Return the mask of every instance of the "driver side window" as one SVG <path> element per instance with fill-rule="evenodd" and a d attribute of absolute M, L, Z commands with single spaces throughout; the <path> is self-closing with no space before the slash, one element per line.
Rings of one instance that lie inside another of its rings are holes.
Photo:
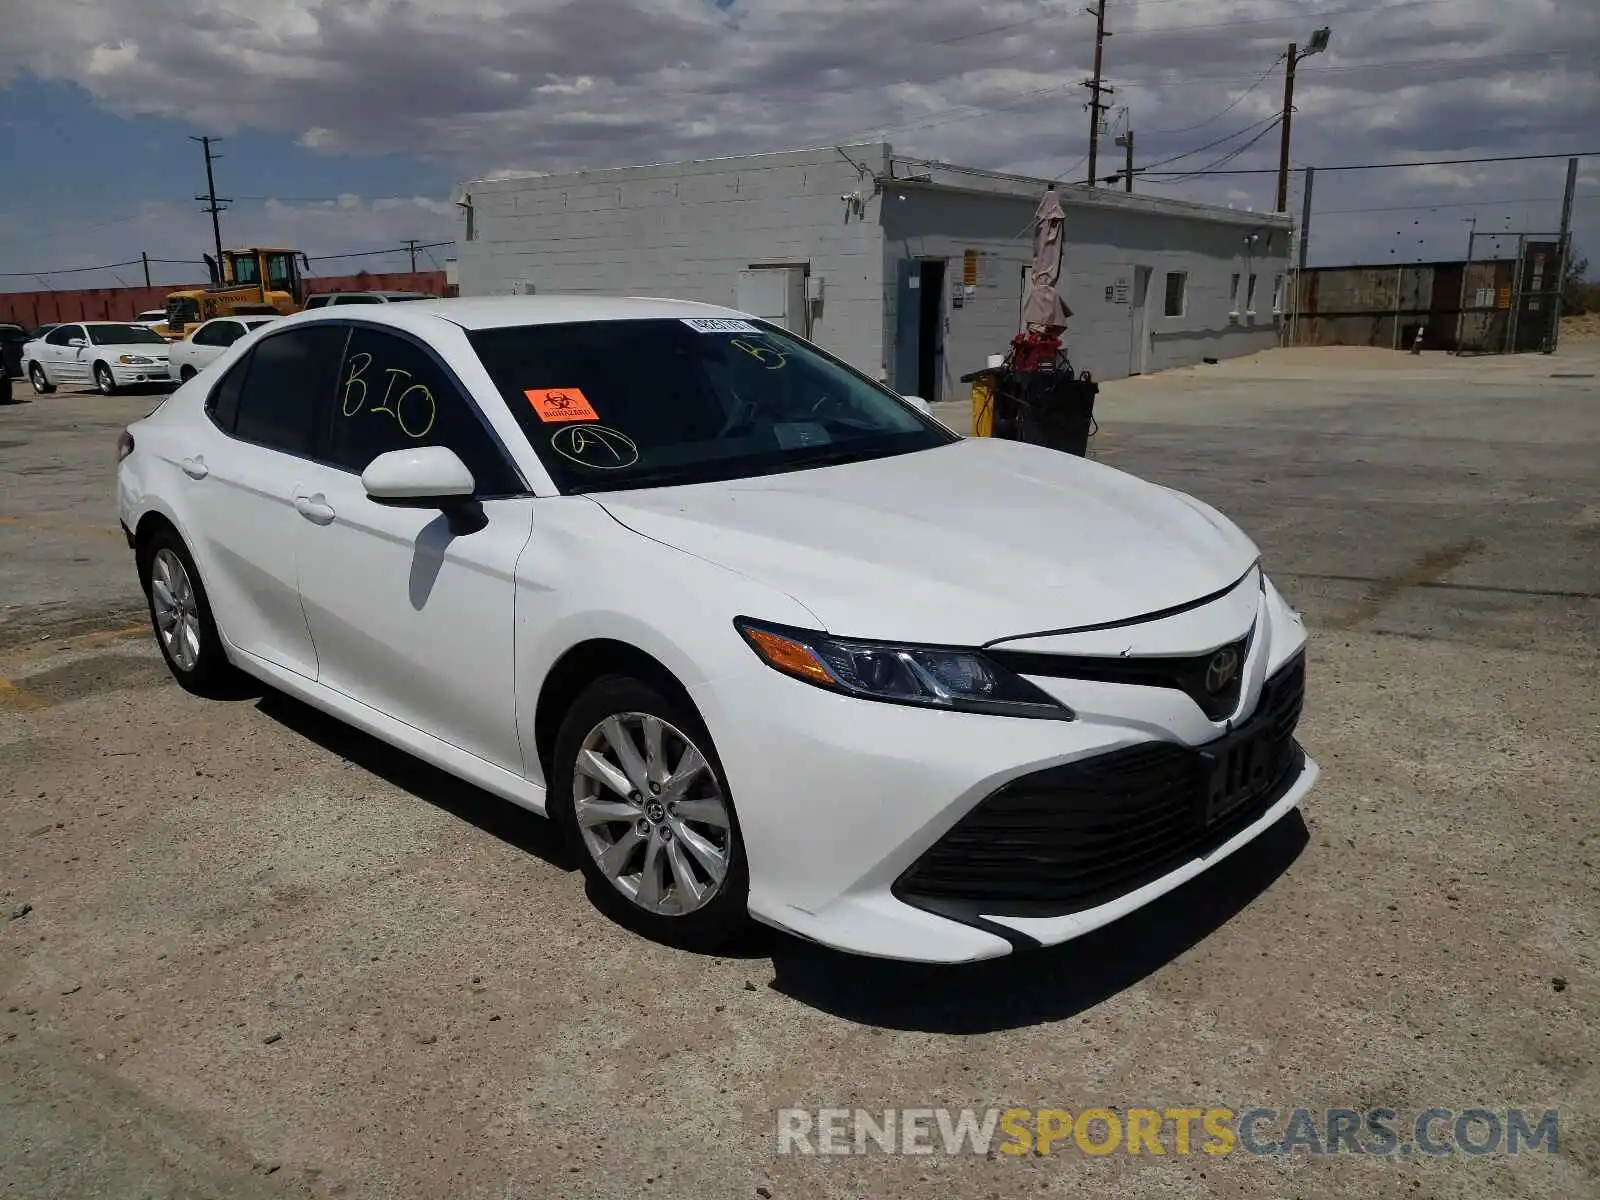
<path fill-rule="evenodd" d="M 476 405 L 462 392 L 446 369 L 419 344 L 383 329 L 353 325 L 332 401 L 320 419 L 320 459 L 357 475 L 382 453 L 438 444 L 453 450 L 472 474 L 478 497 L 508 496 L 524 491 L 521 479 L 484 423 Z"/>
<path fill-rule="evenodd" d="M 47 344 L 58 346 L 67 346 L 72 339 L 85 337 L 81 326 L 73 325 L 62 325 L 51 331 L 45 338 Z"/>

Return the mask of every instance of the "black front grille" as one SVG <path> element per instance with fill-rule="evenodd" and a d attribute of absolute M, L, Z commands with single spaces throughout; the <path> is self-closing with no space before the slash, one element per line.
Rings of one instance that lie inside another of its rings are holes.
<path fill-rule="evenodd" d="M 1293 737 L 1303 701 L 1306 665 L 1301 654 L 1268 680 L 1255 714 L 1234 733 L 1196 749 L 1169 743 L 1150 743 L 1020 777 L 984 799 L 901 876 L 893 890 L 904 902 L 947 909 L 951 902 L 975 905 L 974 913 L 1027 916 L 1062 915 L 1094 907 L 1149 882 L 1228 839 L 1278 801 L 1297 776 L 1304 757 Z"/>
<path fill-rule="evenodd" d="M 1238 641 L 1197 656 L 1151 657 L 1116 657 L 1065 655 L 1033 651 L 990 648 L 984 651 L 996 662 L 1021 675 L 1066 678 L 1167 688 L 1185 692 L 1211 720 L 1222 720 L 1238 708 L 1244 674 L 1243 668 L 1251 640 L 1248 634 Z M 1233 670 L 1220 682 L 1211 672 L 1220 655 L 1231 655 Z"/>

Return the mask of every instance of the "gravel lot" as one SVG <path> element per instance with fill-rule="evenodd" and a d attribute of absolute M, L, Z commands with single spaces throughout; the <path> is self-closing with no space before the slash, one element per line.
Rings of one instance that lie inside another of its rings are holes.
<path fill-rule="evenodd" d="M 1600 387 L 1600 342 L 1544 357 L 1466 361 L 1353 350 L 1285 352 L 1107 386 L 1095 453 L 1112 464 L 1198 494 L 1242 522 L 1312 631 L 1312 682 L 1301 736 L 1325 772 L 1305 811 L 1217 871 L 1121 924 L 1057 950 L 955 971 L 851 960 L 769 933 L 729 957 L 702 958 L 636 940 L 593 912 L 544 824 L 280 696 L 203 703 L 170 684 L 150 637 L 110 499 L 115 432 L 154 401 L 64 393 L 0 409 L 0 1193 L 22 1197 L 611 1197 L 1100 1196 L 1574 1198 L 1600 1189 Z M 1111 1155 L 778 1157 L 776 1109 L 921 1106 L 1212 1106 L 1561 1109 L 1560 1153 L 1430 1159 Z"/>

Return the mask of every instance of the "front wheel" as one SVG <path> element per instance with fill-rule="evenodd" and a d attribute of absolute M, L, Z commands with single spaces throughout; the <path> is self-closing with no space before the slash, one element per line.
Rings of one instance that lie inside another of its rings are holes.
<path fill-rule="evenodd" d="M 108 365 L 99 362 L 94 369 L 94 376 L 97 388 L 102 395 L 111 396 L 116 393 L 117 387 L 114 377 Z"/>
<path fill-rule="evenodd" d="M 41 365 L 36 362 L 30 365 L 29 375 L 30 383 L 35 393 L 41 395 L 52 394 L 55 390 L 55 385 L 49 381 Z"/>
<path fill-rule="evenodd" d="M 747 926 L 748 872 L 734 809 L 710 735 L 694 710 L 634 678 L 614 676 L 595 681 L 574 703 L 557 736 L 550 783 L 550 809 L 578 857 L 596 903 L 622 923 L 656 940 L 708 949 L 727 943 Z"/>

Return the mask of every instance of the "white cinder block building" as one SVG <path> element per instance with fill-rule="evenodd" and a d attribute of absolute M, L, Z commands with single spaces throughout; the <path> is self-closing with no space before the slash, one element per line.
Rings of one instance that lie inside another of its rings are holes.
<path fill-rule="evenodd" d="M 886 144 L 875 144 L 464 183 L 456 191 L 464 225 L 458 242 L 460 294 L 574 293 L 665 296 L 735 306 L 791 328 L 900 391 L 934 400 L 963 397 L 960 376 L 981 367 L 1017 333 L 1031 252 L 1032 215 L 1046 182 L 901 157 Z M 1062 186 L 1066 244 L 1061 291 L 1074 314 L 1064 339 L 1075 367 L 1109 379 L 1265 349 L 1276 343 L 1290 238 L 1289 218 L 1100 188 Z"/>

